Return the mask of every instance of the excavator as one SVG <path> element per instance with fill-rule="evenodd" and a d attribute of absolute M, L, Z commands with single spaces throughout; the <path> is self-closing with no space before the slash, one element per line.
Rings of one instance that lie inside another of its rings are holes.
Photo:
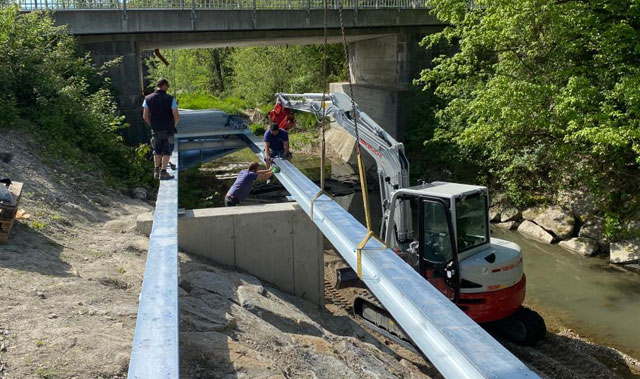
<path fill-rule="evenodd" d="M 381 196 L 382 214 L 379 238 L 426 280 L 452 301 L 472 319 L 490 330 L 495 330 L 513 342 L 524 345 L 534 345 L 546 336 L 546 327 L 543 318 L 536 312 L 522 305 L 525 295 L 526 283 L 520 246 L 515 243 L 491 237 L 489 225 L 489 196 L 487 188 L 482 186 L 444 182 L 421 182 L 414 186 L 409 185 L 409 164 L 402 143 L 398 142 L 355 104 L 348 95 L 338 92 L 331 93 L 276 94 L 277 108 L 313 113 L 317 118 L 328 117 L 356 139 L 356 119 L 358 142 L 375 160 Z M 372 327 L 403 341 L 410 341 L 381 304 L 371 297 L 357 296 L 352 307 L 356 316 L 365 320 Z M 356 286 L 357 276 L 351 268 L 338 269 L 336 288 Z"/>

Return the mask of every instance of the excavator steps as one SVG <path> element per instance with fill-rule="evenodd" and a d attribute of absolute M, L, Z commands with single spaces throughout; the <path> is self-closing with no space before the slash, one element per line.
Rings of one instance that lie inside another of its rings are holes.
<path fill-rule="evenodd" d="M 0 243 L 7 243 L 9 238 L 10 233 L 13 225 L 15 221 L 21 196 L 23 185 L 23 183 L 17 182 L 12 182 L 9 187 L 9 191 L 13 194 L 15 201 L 15 206 L 8 206 L 0 204 Z"/>

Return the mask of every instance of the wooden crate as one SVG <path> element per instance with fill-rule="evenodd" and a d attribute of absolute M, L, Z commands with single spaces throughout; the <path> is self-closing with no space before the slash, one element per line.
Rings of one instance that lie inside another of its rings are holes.
<path fill-rule="evenodd" d="M 16 205 L 11 207 L 9 206 L 0 205 L 0 243 L 5 243 L 8 241 L 10 232 L 15 220 L 22 192 L 23 183 L 17 182 L 13 182 L 9 188 L 9 191 L 13 194 L 16 201 Z"/>

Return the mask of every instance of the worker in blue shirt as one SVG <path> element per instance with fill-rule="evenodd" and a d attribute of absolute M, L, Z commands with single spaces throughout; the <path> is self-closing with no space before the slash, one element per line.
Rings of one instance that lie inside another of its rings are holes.
<path fill-rule="evenodd" d="M 284 158 L 290 161 L 292 157 L 292 155 L 289 149 L 289 140 L 287 131 L 280 129 L 277 124 L 273 123 L 265 133 L 263 138 L 264 144 L 265 165 L 269 170 L 273 158 Z"/>
<path fill-rule="evenodd" d="M 273 175 L 273 172 L 269 170 L 258 170 L 259 166 L 257 162 L 252 162 L 247 169 L 241 171 L 233 184 L 228 191 L 225 197 L 225 207 L 237 206 L 242 201 L 246 200 L 250 193 L 252 185 L 255 180 L 263 180 L 267 179 Z"/>

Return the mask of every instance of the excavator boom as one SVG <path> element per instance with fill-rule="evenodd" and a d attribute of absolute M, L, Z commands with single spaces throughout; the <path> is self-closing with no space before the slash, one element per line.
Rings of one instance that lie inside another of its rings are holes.
<path fill-rule="evenodd" d="M 277 93 L 277 100 L 283 107 L 315 114 L 320 119 L 325 114 L 330 117 L 343 129 L 356 139 L 356 121 L 358 131 L 357 135 L 359 144 L 370 154 L 377 164 L 377 172 L 380 188 L 383 217 L 380 236 L 384 236 L 384 231 L 388 225 L 391 206 L 390 202 L 394 191 L 409 187 L 409 163 L 406 157 L 403 144 L 397 141 L 356 105 L 355 110 L 352 101 L 345 93 L 333 92 L 328 94 L 316 93 L 294 94 Z M 395 210 L 394 215 L 395 235 L 398 241 L 407 241 L 412 239 L 411 210 L 408 204 L 401 204 L 402 210 Z"/>

